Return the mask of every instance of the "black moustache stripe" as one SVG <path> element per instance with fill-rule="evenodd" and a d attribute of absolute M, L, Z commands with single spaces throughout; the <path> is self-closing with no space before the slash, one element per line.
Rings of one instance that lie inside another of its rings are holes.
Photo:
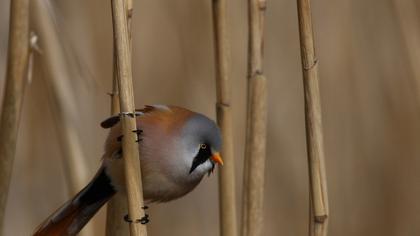
<path fill-rule="evenodd" d="M 211 153 L 209 145 L 206 144 L 207 149 L 206 147 L 205 149 L 201 148 L 200 149 L 197 155 L 194 159 L 191 167 L 189 173 L 190 174 L 200 165 L 207 161 L 211 156 Z"/>

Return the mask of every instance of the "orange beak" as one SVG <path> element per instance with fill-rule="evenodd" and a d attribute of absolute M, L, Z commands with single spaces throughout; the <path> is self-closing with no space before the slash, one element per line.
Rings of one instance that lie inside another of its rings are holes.
<path fill-rule="evenodd" d="M 213 161 L 221 165 L 222 165 L 224 164 L 222 159 L 219 153 L 217 152 L 213 154 L 211 158 Z"/>

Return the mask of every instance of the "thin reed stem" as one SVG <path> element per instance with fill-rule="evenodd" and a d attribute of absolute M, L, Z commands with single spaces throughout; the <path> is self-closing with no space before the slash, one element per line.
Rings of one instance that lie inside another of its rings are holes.
<path fill-rule="evenodd" d="M 106 236 L 129 236 L 129 228 L 127 224 L 123 219 L 123 218 L 128 211 L 127 202 L 127 196 L 121 192 L 117 192 L 113 198 L 108 202 L 107 207 L 106 230 Z M 118 81 L 116 67 L 116 63 L 114 60 L 114 69 L 113 86 L 111 94 L 111 115 L 115 115 L 120 113 L 119 97 L 118 92 Z M 115 56 L 115 49 L 114 54 Z"/>
<path fill-rule="evenodd" d="M 0 212 L 0 235 L 3 230 L 4 217 L 7 199 L 15 154 L 16 148 L 17 137 L 24 95 L 25 89 L 27 83 L 29 52 L 29 0 L 13 0 L 10 6 L 10 19 L 9 36 L 8 57 L 5 89 L 0 122 Z"/>
<path fill-rule="evenodd" d="M 125 1 L 115 0 L 111 0 L 112 6 L 112 17 L 114 32 L 114 37 L 116 48 L 119 93 L 120 99 L 120 108 L 122 113 L 134 113 L 135 111 L 132 77 L 132 71 L 129 34 L 127 24 L 126 11 L 127 7 Z M 140 161 L 137 140 L 136 127 L 136 116 L 126 115 L 121 116 L 123 138 L 122 143 L 123 157 L 124 161 L 128 206 L 128 215 L 131 220 L 135 221 L 140 219 L 145 216 L 143 196 L 141 176 Z M 129 225 L 130 227 L 130 235 L 142 236 L 147 235 L 146 225 L 138 223 L 133 223 Z"/>
<path fill-rule="evenodd" d="M 309 235 L 314 236 L 327 236 L 328 218 L 329 212 L 327 190 L 327 186 L 325 168 L 325 163 L 321 111 L 318 70 L 318 62 L 315 54 L 310 4 L 309 0 L 297 0 L 298 10 L 301 53 L 303 77 L 305 100 L 305 110 L 306 132 L 310 186 L 310 207 L 311 217 L 309 231 Z"/>
<path fill-rule="evenodd" d="M 248 70 L 248 96 L 246 142 L 244 174 L 242 221 L 241 236 L 257 236 L 262 234 L 263 224 L 263 207 L 264 185 L 265 158 L 266 154 L 266 134 L 267 112 L 267 94 L 266 79 L 263 73 L 263 41 L 264 15 L 266 7 L 266 0 L 249 0 L 248 12 L 249 16 Z"/>
<path fill-rule="evenodd" d="M 213 0 L 213 17 L 215 52 L 217 101 L 216 105 L 217 113 L 217 122 L 221 129 L 223 144 L 221 154 L 224 160 L 224 166 L 219 169 L 219 212 L 221 225 L 220 228 L 220 236 L 237 236 L 236 206 L 235 185 L 235 165 L 233 147 L 232 118 L 231 109 L 231 91 L 229 71 L 229 43 L 226 24 L 226 0 Z"/>
<path fill-rule="evenodd" d="M 123 219 L 128 210 L 127 205 L 127 196 L 121 192 L 117 192 L 115 196 L 108 202 L 107 207 L 106 232 L 106 236 L 129 236 L 129 227 Z M 116 115 L 120 113 L 120 105 L 118 87 L 118 83 L 116 49 L 115 43 L 114 41 L 113 56 L 114 60 L 113 65 L 113 79 L 112 92 L 110 93 L 111 99 L 111 115 Z M 126 0 L 127 4 L 127 22 L 129 34 L 130 48 L 131 46 L 131 23 L 133 7 L 133 0 Z"/>

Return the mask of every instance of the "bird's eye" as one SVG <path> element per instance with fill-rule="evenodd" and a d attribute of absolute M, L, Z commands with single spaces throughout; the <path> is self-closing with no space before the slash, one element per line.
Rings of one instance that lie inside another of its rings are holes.
<path fill-rule="evenodd" d="M 205 144 L 200 144 L 200 148 L 203 149 L 207 149 L 207 145 Z"/>

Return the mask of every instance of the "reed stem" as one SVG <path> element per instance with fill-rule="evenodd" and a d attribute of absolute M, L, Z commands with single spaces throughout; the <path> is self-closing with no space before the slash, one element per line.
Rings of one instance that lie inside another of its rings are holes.
<path fill-rule="evenodd" d="M 27 82 L 28 71 L 29 51 L 29 0 L 12 0 L 10 7 L 10 18 L 8 56 L 5 89 L 0 122 L 0 213 L 0 235 L 3 230 L 3 225 L 8 193 L 16 149 L 16 145 L 20 119 L 25 89 Z"/>
<path fill-rule="evenodd" d="M 219 212 L 221 225 L 220 228 L 220 236 L 237 236 L 236 206 L 235 185 L 235 166 L 233 144 L 232 122 L 231 105 L 231 91 L 229 71 L 229 43 L 226 24 L 226 0 L 213 0 L 213 22 L 214 32 L 216 76 L 217 101 L 216 105 L 217 113 L 217 121 L 222 133 L 223 146 L 221 152 L 224 162 L 224 167 L 219 169 Z"/>
<path fill-rule="evenodd" d="M 117 192 L 113 198 L 108 202 L 107 207 L 106 232 L 106 236 L 129 236 L 129 227 L 123 219 L 128 210 L 127 205 L 127 196 L 121 192 Z M 113 79 L 112 92 L 110 93 L 111 99 L 111 115 L 116 115 L 120 113 L 120 105 L 118 87 L 118 83 L 116 50 L 116 46 L 114 41 L 113 56 L 114 60 L 113 65 Z M 133 0 L 126 0 L 127 4 L 127 22 L 129 34 L 130 48 L 131 46 L 131 23 L 133 7 Z"/>
<path fill-rule="evenodd" d="M 114 37 L 116 48 L 119 93 L 120 99 L 120 108 L 122 113 L 130 113 L 134 114 L 135 110 L 132 77 L 132 71 L 130 47 L 130 43 L 127 23 L 126 12 L 127 7 L 125 1 L 115 0 L 111 0 L 112 6 L 112 17 L 114 32 Z M 122 115 L 121 117 L 123 138 L 122 145 L 125 173 L 126 185 L 128 201 L 128 215 L 131 220 L 135 221 L 145 216 L 143 196 L 141 176 L 140 160 L 137 141 L 137 135 L 134 131 L 136 130 L 136 116 Z M 146 225 L 138 223 L 130 223 L 130 236 L 143 236 L 147 235 Z"/>
<path fill-rule="evenodd" d="M 241 236 L 257 236 L 262 234 L 263 224 L 263 208 L 264 186 L 265 159 L 266 151 L 266 134 L 267 112 L 267 92 L 266 79 L 263 73 L 263 41 L 264 15 L 266 7 L 266 0 L 249 0 L 248 12 L 249 16 L 248 70 L 248 96 L 246 142 L 244 174 L 243 200 L 242 215 L 242 227 Z"/>
<path fill-rule="evenodd" d="M 315 54 L 310 4 L 310 0 L 297 0 L 298 9 L 299 25 L 301 52 L 305 102 L 306 139 L 307 143 L 308 161 L 309 168 L 311 217 L 309 231 L 309 235 L 314 236 L 326 236 L 327 232 L 329 211 L 325 167 L 324 146 L 323 142 L 322 123 L 319 86 L 318 67 L 318 62 Z"/>
<path fill-rule="evenodd" d="M 108 202 L 107 207 L 106 232 L 106 236 L 129 236 L 129 227 L 123 219 L 128 210 L 127 203 L 127 196 L 121 192 L 117 192 L 113 198 Z M 116 63 L 114 60 L 114 69 L 113 86 L 111 94 L 111 115 L 115 115 L 120 113 L 119 101 L 118 90 L 118 80 L 116 74 L 117 73 L 116 68 Z M 114 54 L 115 56 L 115 49 Z"/>

